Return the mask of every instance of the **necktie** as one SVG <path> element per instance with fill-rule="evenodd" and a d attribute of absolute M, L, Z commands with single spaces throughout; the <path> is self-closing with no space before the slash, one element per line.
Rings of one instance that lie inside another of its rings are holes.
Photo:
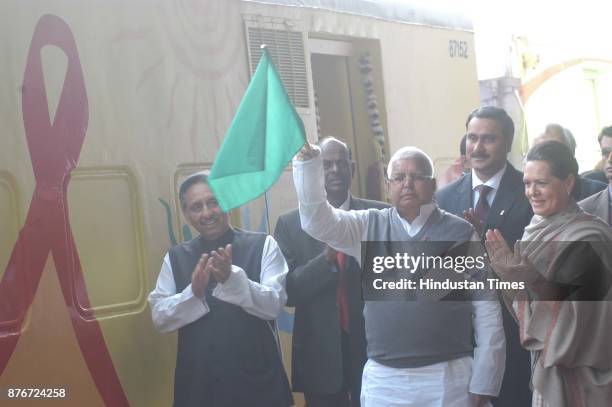
<path fill-rule="evenodd" d="M 478 223 L 479 228 L 478 232 L 482 233 L 487 215 L 489 211 L 490 207 L 487 198 L 488 194 L 494 189 L 489 186 L 483 184 L 476 187 L 475 190 L 479 192 L 479 196 L 478 201 L 474 210 L 474 214 Z"/>
<path fill-rule="evenodd" d="M 339 312 L 340 325 L 343 331 L 347 333 L 349 332 L 349 324 L 348 301 L 348 290 L 346 276 L 346 255 L 341 252 L 337 252 L 336 259 L 338 270 L 337 295 L 337 301 Z"/>

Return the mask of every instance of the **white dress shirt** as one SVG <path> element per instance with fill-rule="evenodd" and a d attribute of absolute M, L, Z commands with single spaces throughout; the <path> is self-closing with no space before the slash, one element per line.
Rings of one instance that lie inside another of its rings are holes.
<path fill-rule="evenodd" d="M 474 188 L 481 185 L 485 185 L 493 189 L 488 193 L 487 198 L 490 208 L 492 205 L 495 197 L 499 187 L 502 178 L 507 168 L 507 161 L 503 167 L 494 175 L 488 180 L 484 182 L 477 176 L 476 172 L 472 168 L 472 197 L 473 207 L 475 207 L 478 201 L 480 194 L 481 193 Z"/>
<path fill-rule="evenodd" d="M 250 280 L 243 269 L 235 265 L 231 265 L 231 272 L 229 278 L 223 283 L 218 283 L 212 292 L 213 296 L 221 300 L 241 307 L 245 312 L 265 320 L 273 320 L 277 318 L 286 303 L 285 280 L 288 270 L 286 262 L 276 242 L 272 236 L 267 235 L 262 254 L 260 283 Z M 164 333 L 174 331 L 200 318 L 208 313 L 210 309 L 205 299 L 200 299 L 194 296 L 190 283 L 183 291 L 177 293 L 171 263 L 166 253 L 155 288 L 149 295 L 148 300 L 151 307 L 153 323 L 157 330 Z"/>
<path fill-rule="evenodd" d="M 378 209 L 372 209 L 353 211 L 345 211 L 334 208 L 327 203 L 324 185 L 324 173 L 320 155 L 307 161 L 293 160 L 293 176 L 299 203 L 300 217 L 303 229 L 313 237 L 328 244 L 336 249 L 361 260 L 361 241 L 366 239 L 368 224 L 368 213 Z M 476 345 L 474 349 L 474 358 L 471 378 L 469 384 L 469 392 L 482 395 L 497 396 L 501 387 L 505 366 L 505 338 L 499 301 L 473 301 L 473 325 Z M 419 215 L 410 223 L 394 212 L 409 236 L 414 236 L 420 231 L 437 206 L 434 202 L 421 206 Z M 380 365 L 378 369 L 387 369 L 390 375 L 399 369 Z M 471 240 L 479 241 L 476 232 Z"/>

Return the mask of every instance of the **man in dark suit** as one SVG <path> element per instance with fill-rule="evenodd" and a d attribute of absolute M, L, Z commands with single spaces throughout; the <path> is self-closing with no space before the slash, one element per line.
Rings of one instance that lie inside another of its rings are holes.
<path fill-rule="evenodd" d="M 361 272 L 355 259 L 344 255 L 311 237 L 302 230 L 297 208 L 281 216 L 277 223 L 274 235 L 289 265 L 289 272 L 286 282 L 288 298 L 287 305 L 295 307 L 295 319 L 292 352 L 292 385 L 294 391 L 304 393 L 308 407 L 326 407 L 359 406 L 362 370 L 366 360 L 366 346 L 361 289 Z M 350 151 L 346 144 L 334 138 L 325 138 L 320 143 L 324 165 L 325 185 L 328 202 L 335 207 L 354 210 L 387 207 L 385 203 L 355 198 L 349 192 L 355 165 L 351 160 Z"/>
<path fill-rule="evenodd" d="M 603 128 L 599 135 L 598 140 L 600 145 L 604 171 L 602 172 L 607 176 L 608 184 L 608 188 L 598 193 L 593 195 L 578 203 L 584 210 L 599 217 L 608 223 L 612 227 L 612 126 L 608 126 Z"/>
<path fill-rule="evenodd" d="M 499 229 L 511 247 L 521 238 L 525 227 L 531 220 L 533 213 L 524 192 L 522 173 L 514 168 L 507 160 L 507 155 L 511 150 L 514 131 L 513 121 L 503 109 L 492 106 L 484 106 L 471 112 L 466 122 L 467 136 L 467 157 L 472 167 L 472 171 L 436 192 L 436 199 L 440 208 L 469 220 L 483 236 L 488 229 Z M 509 312 L 504 306 L 503 315 L 507 346 L 506 370 L 500 396 L 492 403 L 497 407 L 531 407 L 531 393 L 529 389 L 530 371 L 530 355 L 520 346 L 518 326 Z"/>

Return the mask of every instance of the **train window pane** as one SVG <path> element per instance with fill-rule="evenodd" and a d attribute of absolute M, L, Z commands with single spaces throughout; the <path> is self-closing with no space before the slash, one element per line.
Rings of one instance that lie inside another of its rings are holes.
<path fill-rule="evenodd" d="M 19 222 L 17 198 L 16 187 L 13 178 L 6 173 L 0 171 L 0 279 L 4 275 L 8 262 L 16 241 L 19 231 Z"/>
<path fill-rule="evenodd" d="M 114 169 L 78 169 L 72 172 L 68 193 L 69 216 L 87 291 L 86 293 L 77 291 L 77 300 L 80 307 L 86 312 L 92 310 L 97 318 L 140 311 L 145 307 L 146 291 L 143 257 L 142 209 L 139 202 L 134 176 L 124 168 Z"/>

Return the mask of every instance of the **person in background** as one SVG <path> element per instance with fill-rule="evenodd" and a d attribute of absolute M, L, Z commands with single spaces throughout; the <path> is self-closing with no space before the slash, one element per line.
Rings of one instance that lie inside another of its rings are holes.
<path fill-rule="evenodd" d="M 274 235 L 289 265 L 286 285 L 289 306 L 295 306 L 295 317 L 292 340 L 292 386 L 294 391 L 303 392 L 308 407 L 326 407 L 359 406 L 362 373 L 366 358 L 366 344 L 361 287 L 361 271 L 356 259 L 348 256 L 313 238 L 303 231 L 300 222 L 299 211 L 296 209 L 280 216 L 277 222 Z M 345 210 L 357 210 L 389 207 L 385 203 L 356 198 L 349 191 L 355 168 L 348 145 L 332 136 L 319 141 L 322 152 L 326 197 L 333 207 Z"/>
<path fill-rule="evenodd" d="M 552 123 L 547 125 L 543 134 L 537 137 L 534 141 L 534 145 L 541 142 L 549 140 L 553 140 L 564 144 L 569 148 L 573 155 L 575 155 L 576 142 L 571 132 L 558 124 Z M 574 191 L 576 201 L 582 200 L 602 190 L 606 189 L 607 183 L 604 183 L 590 179 L 578 176 L 577 182 L 578 186 Z"/>
<path fill-rule="evenodd" d="M 362 407 L 444 407 L 457 406 L 478 407 L 490 405 L 489 400 L 498 394 L 505 365 L 505 343 L 501 319 L 500 306 L 494 291 L 481 291 L 481 297 L 463 301 L 420 302 L 416 301 L 366 301 L 364 310 L 368 358 L 363 373 L 361 403 Z M 306 146 L 294 157 L 293 166 L 294 183 L 298 195 L 301 224 L 305 231 L 313 237 L 361 261 L 362 241 L 409 242 L 436 241 L 453 241 L 457 245 L 479 239 L 471 224 L 464 220 L 439 209 L 433 200 L 436 184 L 433 174 L 433 163 L 425 153 L 414 147 L 403 147 L 392 155 L 387 169 L 388 195 L 393 208 L 346 211 L 335 208 L 327 202 L 324 186 L 324 167 L 318 148 Z"/>
<path fill-rule="evenodd" d="M 448 184 L 469 172 L 471 168 L 468 160 L 466 154 L 466 140 L 467 136 L 463 135 L 460 142 L 460 147 L 459 149 L 460 155 L 451 166 L 448 167 L 445 173 L 443 178 L 439 182 L 439 187 L 441 187 Z"/>
<path fill-rule="evenodd" d="M 440 208 L 456 215 L 465 217 L 477 228 L 482 238 L 488 229 L 500 229 L 511 247 L 522 236 L 525 226 L 528 225 L 533 215 L 529 202 L 523 193 L 523 174 L 512 166 L 507 160 L 507 155 L 511 150 L 514 133 L 514 123 L 508 114 L 502 108 L 491 106 L 483 106 L 472 111 L 468 116 L 466 122 L 467 138 L 466 155 L 472 168 L 471 172 L 438 191 L 436 195 L 436 199 Z M 520 343 L 518 327 L 513 317 L 504 306 L 503 311 L 503 321 L 507 344 L 506 351 L 506 369 L 500 395 L 492 403 L 497 407 L 529 407 L 531 403 L 531 393 L 529 387 L 530 364 L 529 353 L 522 348 Z"/>
<path fill-rule="evenodd" d="M 507 281 L 526 282 L 528 289 L 504 291 L 508 304 L 519 322 L 522 345 L 532 354 L 533 407 L 601 407 L 610 405 L 612 390 L 612 307 L 609 289 L 612 278 L 612 230 L 600 219 L 583 211 L 577 206 L 572 194 L 578 175 L 578 165 L 570 149 L 563 144 L 553 141 L 546 141 L 537 144 L 528 152 L 524 169 L 525 193 L 532 206 L 534 215 L 521 240 L 512 250 L 499 230 L 488 230 L 486 238 L 486 246 L 494 269 L 499 277 Z M 581 287 L 572 297 L 561 293 L 562 287 Z"/>
<path fill-rule="evenodd" d="M 602 182 L 608 184 L 608 177 L 604 169 L 606 161 L 606 157 L 602 157 L 593 170 L 587 171 L 580 175 L 585 178 L 594 180 Z M 607 137 L 612 137 L 612 126 L 607 126 L 602 129 L 598 136 L 598 141 L 601 145 L 602 138 Z"/>
<path fill-rule="evenodd" d="M 178 342 L 174 389 L 174 407 L 287 407 L 293 404 L 292 395 L 282 363 L 274 322 L 286 303 L 285 282 L 287 265 L 275 240 L 270 236 L 245 231 L 229 226 L 229 215 L 221 210 L 208 184 L 208 175 L 202 172 L 191 175 L 180 185 L 179 196 L 182 212 L 187 222 L 201 234 L 196 239 L 175 246 L 165 255 L 155 289 L 148 296 L 155 328 L 163 333 L 178 331 Z"/>
<path fill-rule="evenodd" d="M 608 184 L 608 188 L 583 200 L 578 203 L 580 207 L 586 211 L 599 217 L 612 227 L 612 126 L 603 128 L 598 138 L 600 144 L 603 166 L 603 173 L 607 176 Z"/>

